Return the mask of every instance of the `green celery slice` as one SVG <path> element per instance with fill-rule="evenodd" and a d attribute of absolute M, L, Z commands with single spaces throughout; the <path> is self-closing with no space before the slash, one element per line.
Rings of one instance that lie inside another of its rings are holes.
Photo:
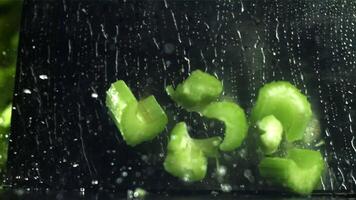
<path fill-rule="evenodd" d="M 215 77 L 211 75 L 200 70 L 194 70 L 191 74 L 183 83 L 179 84 L 175 90 L 171 85 L 166 87 L 166 91 L 169 96 L 177 103 L 181 106 L 188 110 L 196 110 L 200 107 L 205 105 L 217 99 L 220 95 L 222 91 L 223 87 L 221 82 Z"/>
<path fill-rule="evenodd" d="M 205 117 L 219 120 L 224 122 L 225 126 L 225 135 L 223 141 L 220 145 L 220 150 L 225 151 L 231 151 L 235 149 L 240 146 L 242 142 L 245 138 L 247 134 L 248 129 L 248 125 L 245 114 L 242 108 L 240 108 L 236 103 L 225 101 L 220 102 L 215 102 L 211 103 L 204 108 L 200 113 Z"/>
<path fill-rule="evenodd" d="M 252 121 L 256 122 L 269 115 L 274 115 L 281 123 L 285 132 L 287 140 L 290 142 L 302 139 L 306 128 L 312 116 L 311 106 L 307 99 L 307 97 L 300 92 L 297 88 L 288 82 L 284 81 L 278 81 L 264 85 L 259 91 L 258 97 L 255 105 L 252 112 Z"/>
<path fill-rule="evenodd" d="M 107 92 L 106 100 L 106 104 L 109 109 L 111 115 L 116 125 L 120 128 L 120 125 L 121 119 L 124 109 L 128 105 L 133 103 L 137 103 L 137 101 L 135 97 L 132 93 L 130 89 L 123 80 L 119 80 L 112 84 L 108 91 Z"/>
<path fill-rule="evenodd" d="M 215 136 L 217 137 L 213 137 L 204 139 L 193 139 L 193 141 L 203 152 L 207 157 L 214 157 L 214 158 L 219 156 L 219 145 L 220 145 L 222 140 L 221 137 Z"/>
<path fill-rule="evenodd" d="M 2 112 L 1 110 L 0 117 L 0 126 L 4 128 L 6 128 L 10 127 L 11 121 L 12 105 L 11 103 L 10 105 L 8 105 Z"/>
<path fill-rule="evenodd" d="M 165 127 L 168 122 L 168 119 L 163 109 L 152 95 L 138 102 L 135 97 L 132 93 L 130 89 L 125 83 L 124 81 L 120 80 L 111 85 L 110 89 L 107 91 L 106 104 L 109 109 L 111 115 L 116 125 L 119 129 L 126 143 L 131 146 L 135 146 L 145 141 L 151 140 L 164 130 Z"/>
<path fill-rule="evenodd" d="M 294 192 L 303 195 L 307 195 L 311 194 L 313 190 L 317 187 L 321 176 L 324 170 L 324 162 L 321 155 L 318 151 L 299 149 L 293 149 L 288 152 L 288 156 L 285 158 L 276 158 L 269 157 L 265 158 L 261 161 L 259 165 L 259 169 L 261 176 L 268 180 L 269 180 L 276 184 L 284 187 L 289 189 Z"/>
<path fill-rule="evenodd" d="M 204 153 L 201 149 L 188 134 L 186 125 L 184 122 L 180 122 L 174 127 L 171 133 L 169 141 L 167 151 L 168 149 L 167 155 L 164 162 L 164 167 L 166 171 L 172 175 L 181 179 L 188 182 L 198 181 L 204 179 L 207 171 L 207 158 Z"/>
<path fill-rule="evenodd" d="M 282 138 L 283 129 L 282 124 L 272 115 L 270 115 L 265 117 L 260 121 L 256 124 L 261 132 L 260 139 L 263 149 L 266 154 L 271 154 L 275 152 L 278 148 L 281 142 Z"/>
<path fill-rule="evenodd" d="M 145 141 L 151 140 L 164 130 L 165 127 L 168 122 L 168 119 L 164 111 L 161 107 L 156 100 L 152 95 L 136 103 L 132 103 L 128 105 L 124 110 L 121 121 L 121 132 L 127 144 L 131 146 L 135 146 Z"/>
<path fill-rule="evenodd" d="M 8 144 L 9 136 L 8 136 L 11 123 L 11 118 L 12 106 L 10 103 L 4 110 L 0 112 L 0 173 L 4 168 L 6 164 L 7 160 Z"/>

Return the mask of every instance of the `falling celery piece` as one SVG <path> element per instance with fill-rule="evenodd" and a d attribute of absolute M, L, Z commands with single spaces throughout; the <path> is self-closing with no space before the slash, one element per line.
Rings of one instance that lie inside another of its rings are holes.
<path fill-rule="evenodd" d="M 196 110 L 200 107 L 205 105 L 217 99 L 220 95 L 222 91 L 223 87 L 221 82 L 215 77 L 211 75 L 200 70 L 194 70 L 191 74 L 183 83 L 179 84 L 175 89 L 170 85 L 166 87 L 166 91 L 169 96 L 178 104 L 188 110 Z"/>
<path fill-rule="evenodd" d="M 179 122 L 173 129 L 171 133 L 169 141 L 167 151 L 168 149 L 167 155 L 164 162 L 164 167 L 166 171 L 172 175 L 181 179 L 188 182 L 197 181 L 204 179 L 207 169 L 207 159 L 203 152 L 194 142 L 187 132 L 187 128 L 185 122 Z"/>
<path fill-rule="evenodd" d="M 0 110 L 4 109 L 11 103 L 12 99 L 14 82 L 15 66 L 14 66 L 3 68 L 0 65 L 0 92 L 1 90 L 0 99 Z"/>
<path fill-rule="evenodd" d="M 127 105 L 134 103 L 138 103 L 135 97 L 132 93 L 130 89 L 126 84 L 124 81 L 120 80 L 112 84 L 108 91 L 107 90 L 106 103 L 107 107 L 108 107 L 114 121 L 117 126 L 120 127 L 120 125 L 122 114 Z"/>
<path fill-rule="evenodd" d="M 248 125 L 245 114 L 242 108 L 240 108 L 236 103 L 225 101 L 220 102 L 215 102 L 211 103 L 204 108 L 200 113 L 205 117 L 222 121 L 225 125 L 225 131 L 224 138 L 222 142 L 219 147 L 221 151 L 231 151 L 239 147 L 246 136 L 248 128 Z"/>
<path fill-rule="evenodd" d="M 300 92 L 297 88 L 288 82 L 284 81 L 278 81 L 276 82 L 272 82 L 265 85 L 259 90 L 258 97 L 255 105 L 252 111 L 252 121 L 256 122 L 260 120 L 269 115 L 274 115 L 281 123 L 283 127 L 286 137 L 287 141 L 291 142 L 302 139 L 305 130 L 312 116 L 311 106 L 307 99 L 307 97 Z"/>
<path fill-rule="evenodd" d="M 213 137 L 204 139 L 193 139 L 195 145 L 199 147 L 207 157 L 211 157 L 215 158 L 219 156 L 219 145 L 220 145 L 222 140 L 221 137 L 215 136 L 217 137 Z"/>
<path fill-rule="evenodd" d="M 165 127 L 168 122 L 168 119 L 164 111 L 152 95 L 136 103 L 129 104 L 124 110 L 121 121 L 121 132 L 127 144 L 131 146 L 135 146 L 145 141 L 151 140 L 164 130 Z"/>
<path fill-rule="evenodd" d="M 311 150 L 299 149 L 293 149 L 288 152 L 287 158 L 269 157 L 263 159 L 259 165 L 259 169 L 261 176 L 270 181 L 276 184 L 287 188 L 293 192 L 303 195 L 307 195 L 311 194 L 313 190 L 317 187 L 321 176 L 324 170 L 324 162 L 320 152 Z"/>
<path fill-rule="evenodd" d="M 2 137 L 0 141 L 0 174 L 5 168 L 6 170 L 6 166 L 8 151 L 8 138 L 4 137 L 4 135 L 0 136 Z M 8 134 L 9 129 L 4 129 L 0 127 L 0 132 L 5 131 L 5 134 Z M 2 132 L 1 134 L 3 134 Z"/>
<path fill-rule="evenodd" d="M 170 138 L 168 145 L 168 152 L 164 162 L 164 167 L 166 171 L 172 175 L 181 179 L 189 182 L 198 181 L 204 179 L 207 169 L 207 157 L 212 157 L 217 156 L 218 148 L 220 142 L 220 138 L 216 137 L 204 139 L 194 139 L 190 137 L 187 128 L 186 124 L 183 122 L 179 122 L 173 129 L 171 133 Z"/>
<path fill-rule="evenodd" d="M 11 122 L 11 117 L 12 105 L 10 104 L 7 108 L 1 111 L 0 112 L 0 172 L 4 167 L 5 165 L 7 160 L 8 142 L 8 138 L 9 130 Z"/>
<path fill-rule="evenodd" d="M 12 106 L 11 104 L 9 105 L 2 111 L 1 110 L 0 117 L 0 127 L 6 128 L 10 127 L 11 119 Z"/>
<path fill-rule="evenodd" d="M 257 123 L 257 125 L 261 133 L 260 138 L 261 143 L 263 149 L 266 154 L 271 154 L 275 152 L 278 148 L 281 142 L 282 138 L 283 129 L 282 124 L 272 115 L 271 115 L 264 117 L 262 120 Z"/>
<path fill-rule="evenodd" d="M 163 109 L 152 95 L 138 102 L 124 81 L 120 80 L 111 85 L 110 89 L 107 92 L 106 104 L 115 123 L 120 130 L 123 137 L 127 144 L 131 146 L 135 146 L 145 141 L 149 141 L 156 137 L 159 133 L 163 131 L 168 121 L 168 119 Z"/>

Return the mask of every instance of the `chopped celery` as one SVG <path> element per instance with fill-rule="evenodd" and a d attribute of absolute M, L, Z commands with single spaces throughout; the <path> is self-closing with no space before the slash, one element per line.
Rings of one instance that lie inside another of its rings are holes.
<path fill-rule="evenodd" d="M 172 175 L 182 179 L 183 180 L 188 182 L 197 181 L 204 179 L 207 169 L 207 158 L 202 150 L 194 141 L 188 134 L 186 125 L 184 122 L 180 122 L 174 127 L 171 133 L 170 138 L 168 145 L 168 150 L 166 158 L 164 162 L 164 169 Z"/>
<path fill-rule="evenodd" d="M 219 146 L 221 143 L 222 139 L 219 137 L 210 137 L 212 138 L 200 139 L 193 139 L 194 143 L 200 148 L 207 157 L 218 157 L 219 153 Z"/>
<path fill-rule="evenodd" d="M 1 93 L 0 98 L 0 110 L 4 109 L 11 103 L 12 99 L 14 82 L 15 66 L 16 65 L 14 65 L 10 67 L 2 68 L 0 65 L 0 89 Z"/>
<path fill-rule="evenodd" d="M 263 149 L 266 154 L 271 154 L 275 152 L 278 148 L 282 139 L 283 128 L 281 123 L 272 115 L 271 115 L 264 117 L 262 120 L 257 123 L 257 125 L 261 132 L 260 139 Z"/>
<path fill-rule="evenodd" d="M 5 165 L 7 160 L 8 144 L 8 138 L 9 130 L 11 122 L 11 116 L 12 106 L 11 104 L 5 109 L 6 110 L 0 111 L 0 171 L 2 170 Z"/>
<path fill-rule="evenodd" d="M 168 119 L 164 111 L 153 96 L 150 96 L 142 100 L 137 103 L 132 103 L 128 105 L 124 110 L 121 121 L 121 132 L 123 137 L 128 145 L 134 146 L 143 142 L 151 140 L 156 137 L 159 133 L 163 131 L 168 121 Z"/>
<path fill-rule="evenodd" d="M 11 104 L 9 105 L 2 111 L 1 110 L 0 117 L 0 127 L 6 128 L 10 127 L 11 119 L 12 106 Z"/>
<path fill-rule="evenodd" d="M 220 145 L 220 150 L 225 151 L 231 151 L 239 147 L 246 136 L 248 128 L 248 125 L 244 111 L 236 104 L 232 102 L 222 101 L 224 102 L 214 102 L 208 105 L 202 110 L 201 114 L 206 117 L 215 119 L 223 121 L 226 127 L 225 134 L 223 141 Z"/>
<path fill-rule="evenodd" d="M 215 100 L 219 97 L 221 93 L 223 88 L 222 83 L 218 79 L 211 75 L 200 70 L 194 70 L 191 74 L 183 83 L 179 84 L 175 90 L 171 85 L 166 88 L 166 91 L 171 98 L 177 103 L 181 106 L 189 110 L 195 110 L 200 107 L 205 105 Z"/>
<path fill-rule="evenodd" d="M 324 170 L 324 162 L 321 155 L 318 151 L 299 149 L 293 149 L 288 152 L 287 158 L 274 158 L 268 157 L 262 160 L 259 165 L 259 169 L 260 173 L 264 178 L 273 182 L 274 183 L 287 188 L 294 192 L 299 194 L 306 195 L 310 194 L 317 186 L 320 180 L 320 176 L 321 176 Z"/>
<path fill-rule="evenodd" d="M 156 100 L 152 95 L 138 102 L 131 91 L 127 86 L 124 81 L 120 80 L 111 85 L 110 89 L 107 91 L 106 104 L 116 125 L 119 129 L 124 139 L 128 145 L 133 146 L 152 139 L 158 135 L 159 133 L 163 131 L 168 121 L 168 119 L 164 111 Z"/>
<path fill-rule="evenodd" d="M 281 123 L 285 132 L 287 140 L 290 142 L 302 139 L 305 130 L 312 116 L 311 106 L 306 97 L 294 86 L 288 82 L 284 81 L 278 81 L 264 85 L 259 91 L 257 101 L 253 109 L 252 114 L 252 121 L 256 122 L 269 115 L 274 115 Z"/>
<path fill-rule="evenodd" d="M 106 104 L 109 109 L 110 112 L 114 121 L 119 128 L 121 126 L 120 125 L 122 114 L 127 105 L 131 104 L 132 103 L 137 103 L 137 101 L 135 97 L 132 93 L 130 89 L 126 84 L 124 81 L 120 80 L 112 84 L 108 91 L 107 90 Z"/>

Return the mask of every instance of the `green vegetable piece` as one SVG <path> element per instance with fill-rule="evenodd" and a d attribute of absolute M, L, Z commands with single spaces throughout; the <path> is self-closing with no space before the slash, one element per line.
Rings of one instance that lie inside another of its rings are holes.
<path fill-rule="evenodd" d="M 287 158 L 274 158 L 268 157 L 262 160 L 259 165 L 259 169 L 261 176 L 272 182 L 276 184 L 287 188 L 296 193 L 303 195 L 307 195 L 311 194 L 313 190 L 317 187 L 320 181 L 320 177 L 324 170 L 324 162 L 320 152 L 311 150 L 299 149 L 293 149 L 288 152 Z"/>
<path fill-rule="evenodd" d="M 221 137 L 215 136 L 217 137 L 213 137 L 204 139 L 193 139 L 194 143 L 200 148 L 207 157 L 210 157 L 215 158 L 219 156 L 219 145 L 220 145 L 222 141 Z"/>
<path fill-rule="evenodd" d="M 140 101 L 140 102 L 127 105 L 122 115 L 121 126 L 121 132 L 127 144 L 131 146 L 135 146 L 145 141 L 149 141 L 156 137 L 159 133 L 163 131 L 165 127 L 168 122 L 168 119 L 164 111 L 152 95 Z"/>
<path fill-rule="evenodd" d="M 275 152 L 278 148 L 282 139 L 283 128 L 281 123 L 272 115 L 270 115 L 265 117 L 260 121 L 256 124 L 261 132 L 260 139 L 263 149 L 266 154 L 271 154 Z"/>
<path fill-rule="evenodd" d="M 226 128 L 225 132 L 225 136 L 222 143 L 220 145 L 220 150 L 225 151 L 231 151 L 239 147 L 246 136 L 248 129 L 248 125 L 245 114 L 242 108 L 241 108 L 236 104 L 232 102 L 223 101 L 221 102 L 214 102 L 205 107 L 202 111 L 201 114 L 205 117 L 219 120 L 224 122 Z"/>
<path fill-rule="evenodd" d="M 106 93 L 106 105 L 109 109 L 111 115 L 112 115 L 115 122 L 118 127 L 120 123 L 122 114 L 127 105 L 133 103 L 137 103 L 137 101 L 135 97 L 132 93 L 130 89 L 126 84 L 124 81 L 120 80 L 112 84 L 111 85 L 109 89 Z"/>
<path fill-rule="evenodd" d="M 211 75 L 200 70 L 194 70 L 191 74 L 185 81 L 177 86 L 176 91 L 171 85 L 166 88 L 167 94 L 177 103 L 181 106 L 188 110 L 194 110 L 199 109 L 199 107 L 203 106 L 215 100 L 219 97 L 221 93 L 223 88 L 222 83 L 218 79 Z"/>
<path fill-rule="evenodd" d="M 10 127 L 11 121 L 11 115 L 12 109 L 12 105 L 10 104 L 7 108 L 0 113 L 0 127 L 6 128 Z"/>
<path fill-rule="evenodd" d="M 0 98 L 0 110 L 2 110 L 4 109 L 11 103 L 13 94 L 14 79 L 15 69 L 15 65 L 9 67 L 3 68 L 2 68 L 0 64 L 0 89 L 1 93 Z M 1 58 L 0 61 L 1 63 Z M 1 112 L 0 114 L 1 116 Z"/>
<path fill-rule="evenodd" d="M 198 181 L 204 179 L 207 171 L 207 158 L 201 148 L 194 141 L 188 134 L 186 125 L 184 122 L 180 122 L 174 127 L 171 133 L 170 138 L 168 145 L 168 150 L 167 155 L 164 162 L 164 167 L 166 171 L 172 175 L 181 179 L 188 182 Z"/>
<path fill-rule="evenodd" d="M 130 89 L 126 84 L 124 81 L 120 80 L 112 84 L 108 91 L 107 92 L 106 100 L 106 104 L 109 109 L 111 115 L 116 125 L 120 128 L 120 125 L 122 114 L 127 105 L 134 103 L 138 103 L 135 97 L 132 93 Z"/>
<path fill-rule="evenodd" d="M 138 102 L 124 81 L 120 80 L 111 85 L 110 89 L 107 91 L 106 104 L 109 109 L 111 115 L 117 127 L 119 128 L 122 135 L 127 144 L 131 146 L 135 146 L 145 141 L 151 140 L 164 130 L 165 127 L 168 122 L 168 119 L 163 109 L 152 95 Z"/>
<path fill-rule="evenodd" d="M 8 143 L 9 137 L 8 137 L 10 125 L 11 123 L 11 118 L 12 104 L 8 105 L 6 109 L 2 111 L 0 111 L 0 173 L 1 173 L 5 166 L 7 161 Z"/>
<path fill-rule="evenodd" d="M 274 82 L 264 85 L 259 91 L 257 101 L 253 109 L 252 114 L 252 121 L 256 122 L 260 120 L 269 115 L 274 115 L 281 123 L 285 132 L 287 140 L 290 142 L 302 139 L 305 130 L 312 116 L 311 106 L 306 97 L 294 86 L 288 82 L 282 81 Z"/>
<path fill-rule="evenodd" d="M 11 2 L 11 0 L 0 0 L 0 6 L 5 5 Z"/>
<path fill-rule="evenodd" d="M 311 119 L 304 133 L 303 143 L 304 141 L 306 144 L 310 144 L 315 143 L 315 142 L 320 140 L 320 136 L 321 132 L 320 122 L 318 119 L 318 117 L 313 114 Z"/>

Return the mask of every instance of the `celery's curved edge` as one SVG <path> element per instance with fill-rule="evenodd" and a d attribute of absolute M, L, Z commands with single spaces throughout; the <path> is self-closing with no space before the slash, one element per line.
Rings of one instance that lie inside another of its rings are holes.
<path fill-rule="evenodd" d="M 222 83 L 215 77 L 207 73 L 200 70 L 194 70 L 183 82 L 177 85 L 176 90 L 170 85 L 165 88 L 166 92 L 171 98 L 176 103 L 180 106 L 189 111 L 198 111 L 199 108 L 212 102 L 218 98 L 222 92 L 223 88 Z"/>
<path fill-rule="evenodd" d="M 259 91 L 256 103 L 252 110 L 251 117 L 252 122 L 255 123 L 260 120 L 264 117 L 268 115 L 273 115 L 282 123 L 285 134 L 287 141 L 291 142 L 303 139 L 305 129 L 310 121 L 312 116 L 312 112 L 310 103 L 305 95 L 298 89 L 293 85 L 286 81 L 274 81 L 264 85 Z"/>
<path fill-rule="evenodd" d="M 288 156 L 284 158 L 274 157 L 267 157 L 262 160 L 258 166 L 261 176 L 277 185 L 284 187 L 295 193 L 302 195 L 310 195 L 317 186 L 323 173 L 325 169 L 324 162 L 320 152 L 311 150 L 299 149 L 293 149 L 288 152 Z"/>
<path fill-rule="evenodd" d="M 220 146 L 220 151 L 233 151 L 241 145 L 247 134 L 248 128 L 248 124 L 245 113 L 241 107 L 235 103 L 226 101 L 216 102 L 211 103 L 204 108 L 201 112 L 202 116 L 213 119 L 217 119 L 225 123 L 225 132 L 223 140 Z"/>
<path fill-rule="evenodd" d="M 109 113 L 119 130 L 125 142 L 130 146 L 135 146 L 145 141 L 151 140 L 164 130 L 165 127 L 168 122 L 168 117 L 153 95 L 139 101 L 135 97 L 129 88 L 123 80 L 118 80 L 110 86 L 106 94 L 106 105 L 109 109 Z"/>

